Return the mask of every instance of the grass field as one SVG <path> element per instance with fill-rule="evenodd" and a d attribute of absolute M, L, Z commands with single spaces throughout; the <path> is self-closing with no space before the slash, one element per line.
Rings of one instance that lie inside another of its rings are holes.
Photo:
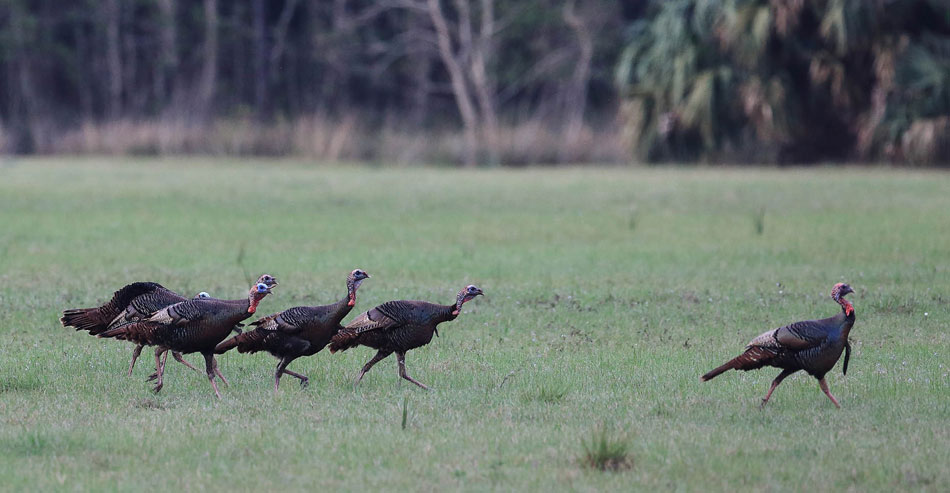
<path fill-rule="evenodd" d="M 581 168 L 475 171 L 306 166 L 295 162 L 196 160 L 185 161 L 7 160 L 0 167 L 0 489 L 255 489 L 436 490 L 948 491 L 950 482 L 950 174 L 869 169 L 755 170 Z M 286 377 L 277 396 L 272 386 L 273 357 L 227 353 L 219 361 L 231 384 L 216 402 L 206 378 L 169 361 L 164 389 L 156 396 L 144 380 L 154 366 L 146 351 L 131 378 L 125 376 L 132 345 L 66 330 L 57 322 L 61 309 L 97 305 L 128 281 L 153 280 L 185 294 L 205 290 L 218 297 L 242 298 L 252 279 L 265 272 L 277 276 L 281 285 L 261 304 L 260 315 L 303 304 L 325 304 L 343 297 L 345 275 L 357 266 L 370 272 L 352 316 L 392 298 L 448 302 L 468 282 L 486 290 L 428 346 L 408 353 L 408 372 L 436 389 L 427 393 L 397 378 L 395 357 L 379 363 L 354 390 L 352 379 L 374 352 L 367 348 L 297 360 L 290 368 L 311 376 L 307 390 Z M 827 293 L 840 280 L 855 287 L 854 351 L 846 378 L 837 366 L 827 380 L 844 408 L 836 410 L 810 376 L 799 374 L 785 381 L 764 411 L 757 407 L 777 369 L 727 374 L 704 384 L 699 375 L 739 353 L 748 339 L 771 327 L 837 313 Z M 584 465 L 584 443 L 603 435 L 628 447 L 625 468 L 607 473 Z"/>

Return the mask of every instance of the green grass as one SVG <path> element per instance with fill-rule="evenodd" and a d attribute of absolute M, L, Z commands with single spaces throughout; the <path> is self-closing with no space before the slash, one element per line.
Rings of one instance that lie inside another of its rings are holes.
<path fill-rule="evenodd" d="M 950 482 L 950 174 L 873 169 L 759 170 L 606 169 L 484 170 L 329 168 L 288 162 L 55 160 L 0 161 L 0 483 L 3 489 L 210 489 L 567 490 L 946 491 Z M 126 342 L 99 339 L 59 327 L 61 309 L 97 305 L 130 280 L 153 280 L 189 295 L 204 289 L 217 297 L 239 298 L 261 272 L 276 275 L 281 284 L 260 308 L 262 315 L 300 304 L 324 304 L 343 296 L 345 275 L 357 266 L 370 272 L 352 316 L 392 298 L 449 302 L 461 287 L 474 282 L 486 291 L 429 345 L 407 354 L 408 373 L 436 390 L 427 393 L 398 378 L 395 357 L 379 363 L 355 390 L 351 382 L 374 351 L 364 348 L 298 360 L 289 367 L 310 377 L 309 389 L 287 377 L 276 396 L 271 381 L 276 360 L 267 355 L 225 354 L 219 362 L 231 385 L 216 402 L 206 379 L 169 360 L 163 391 L 154 396 L 144 378 L 153 370 L 146 351 L 131 378 L 124 376 L 132 347 Z M 840 280 L 852 284 L 857 317 L 848 377 L 836 367 L 827 380 L 844 408 L 837 411 L 806 374 L 787 378 L 764 411 L 757 406 L 778 369 L 726 374 L 702 384 L 698 376 L 740 352 L 747 340 L 771 327 L 837 312 L 827 293 Z M 585 455 L 605 431 L 623 440 L 626 467 L 606 472 L 586 465 Z"/>

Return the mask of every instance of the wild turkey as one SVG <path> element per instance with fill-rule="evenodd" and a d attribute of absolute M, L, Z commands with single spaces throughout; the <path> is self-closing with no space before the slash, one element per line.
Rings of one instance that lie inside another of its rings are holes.
<path fill-rule="evenodd" d="M 77 330 L 86 330 L 92 335 L 96 335 L 124 324 L 139 321 L 153 313 L 172 304 L 189 300 L 155 282 L 136 282 L 126 286 L 115 292 L 111 300 L 101 307 L 65 310 L 60 320 L 64 327 L 73 327 Z M 143 345 L 136 345 L 127 375 L 131 375 L 136 361 L 142 350 Z M 174 359 L 194 370 L 198 370 L 183 359 L 180 353 L 173 353 Z M 195 297 L 211 297 L 207 293 L 203 292 Z M 259 282 L 267 281 L 262 278 Z"/>
<path fill-rule="evenodd" d="M 455 304 L 442 305 L 421 301 L 391 301 L 380 305 L 358 316 L 331 339 L 330 348 L 332 354 L 361 344 L 378 350 L 376 355 L 364 365 L 355 383 L 359 383 L 363 377 L 374 365 L 394 352 L 397 354 L 399 376 L 427 390 L 427 386 L 415 380 L 407 374 L 405 366 L 405 353 L 409 350 L 426 345 L 431 341 L 433 334 L 438 335 L 437 326 L 441 323 L 454 320 L 459 315 L 463 304 L 484 293 L 474 285 L 469 285 L 458 293 Z"/>
<path fill-rule="evenodd" d="M 340 301 L 329 305 L 311 307 L 307 306 L 295 307 L 260 319 L 252 323 L 257 328 L 226 340 L 215 348 L 216 354 L 222 354 L 236 347 L 240 353 L 252 353 L 260 351 L 266 351 L 279 359 L 275 373 L 275 393 L 278 389 L 281 377 L 284 373 L 299 379 L 302 388 L 308 384 L 308 377 L 287 369 L 288 365 L 297 358 L 315 354 L 324 348 L 338 331 L 342 329 L 340 322 L 352 309 L 355 304 L 357 290 L 362 282 L 370 276 L 360 269 L 355 269 L 348 276 L 346 281 L 347 293 Z"/>
<path fill-rule="evenodd" d="M 272 288 L 278 284 L 275 278 L 269 276 L 270 283 L 258 283 L 252 286 L 246 299 L 234 300 L 200 299 L 185 301 L 163 308 L 142 321 L 129 323 L 100 333 L 98 337 L 108 337 L 133 341 L 139 344 L 159 346 L 156 352 L 156 393 L 162 388 L 164 367 L 159 359 L 160 352 L 164 349 L 185 353 L 200 352 L 205 358 L 206 372 L 216 396 L 220 398 L 214 375 L 221 376 L 214 358 L 214 349 L 232 330 L 236 324 L 246 319 L 254 314 L 260 301 L 270 293 Z"/>
<path fill-rule="evenodd" d="M 832 369 L 844 349 L 843 375 L 847 372 L 851 349 L 848 339 L 849 333 L 855 321 L 855 315 L 853 305 L 843 297 L 854 292 L 848 284 L 838 283 L 832 289 L 831 298 L 841 306 L 841 313 L 826 319 L 798 322 L 766 332 L 751 340 L 744 353 L 702 376 L 701 381 L 707 381 L 730 369 L 746 371 L 768 366 L 784 369 L 773 381 L 769 390 L 762 402 L 761 407 L 765 406 L 777 386 L 787 377 L 800 370 L 804 370 L 819 381 L 820 387 L 836 407 L 840 408 L 838 401 L 831 393 L 824 378 L 825 374 Z"/>

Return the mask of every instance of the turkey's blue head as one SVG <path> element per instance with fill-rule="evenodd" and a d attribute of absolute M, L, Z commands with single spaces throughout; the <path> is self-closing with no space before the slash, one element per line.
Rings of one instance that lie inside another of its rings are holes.
<path fill-rule="evenodd" d="M 457 316 L 460 312 L 464 303 L 469 301 L 480 295 L 483 295 L 483 291 L 475 285 L 469 285 L 460 291 L 457 297 L 455 308 L 452 312 L 452 316 Z"/>
<path fill-rule="evenodd" d="M 348 300 L 347 305 L 351 307 L 355 305 L 356 299 L 356 292 L 363 280 L 370 278 L 371 276 L 361 269 L 355 269 L 348 275 L 347 282 Z"/>
<path fill-rule="evenodd" d="M 208 293 L 203 291 L 196 294 L 194 299 L 206 299 L 211 298 L 211 295 Z"/>
<path fill-rule="evenodd" d="M 273 276 L 265 274 L 259 278 L 259 281 L 255 285 L 251 287 L 249 295 L 249 304 L 248 313 L 255 313 L 257 306 L 262 299 L 272 292 L 271 289 L 279 284 Z"/>
<path fill-rule="evenodd" d="M 270 288 L 277 286 L 279 284 L 276 279 L 277 278 L 267 274 L 263 274 L 265 275 L 260 276 L 256 283 L 260 284 L 264 284 Z"/>

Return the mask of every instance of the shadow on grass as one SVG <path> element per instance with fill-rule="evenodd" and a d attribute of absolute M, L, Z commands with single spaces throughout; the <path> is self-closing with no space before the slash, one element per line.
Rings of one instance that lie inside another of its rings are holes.
<path fill-rule="evenodd" d="M 167 410 L 175 407 L 174 403 L 164 402 L 152 397 L 145 397 L 132 402 L 133 407 L 146 410 Z"/>

